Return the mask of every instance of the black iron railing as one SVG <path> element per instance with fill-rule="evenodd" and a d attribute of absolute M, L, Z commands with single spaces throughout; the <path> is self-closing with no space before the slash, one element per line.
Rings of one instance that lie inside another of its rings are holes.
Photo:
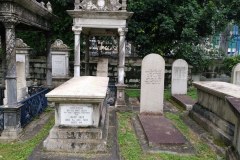
<path fill-rule="evenodd" d="M 0 108 L 0 133 L 4 128 L 4 117 L 3 110 L 4 109 Z"/>
<path fill-rule="evenodd" d="M 42 89 L 41 91 L 32 95 L 28 98 L 20 102 L 20 103 L 24 105 L 21 108 L 21 126 L 23 127 L 27 125 L 32 119 L 42 113 L 47 106 L 47 97 L 46 99 L 45 94 L 49 92 L 49 89 Z"/>

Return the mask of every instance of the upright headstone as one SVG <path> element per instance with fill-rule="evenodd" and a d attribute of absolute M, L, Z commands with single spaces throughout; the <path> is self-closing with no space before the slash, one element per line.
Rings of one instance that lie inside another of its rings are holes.
<path fill-rule="evenodd" d="M 62 40 L 58 39 L 51 45 L 52 63 L 52 74 L 53 78 L 61 78 L 68 77 L 69 71 L 69 54 L 70 48 L 65 44 L 64 44 Z"/>
<path fill-rule="evenodd" d="M 240 85 L 240 63 L 239 63 L 235 66 L 234 67 L 232 71 L 232 83 L 238 85 Z"/>
<path fill-rule="evenodd" d="M 18 102 L 24 99 L 27 94 L 27 84 L 25 72 L 25 63 L 21 62 L 17 62 L 17 68 L 16 66 L 17 70 L 17 98 Z"/>
<path fill-rule="evenodd" d="M 165 64 L 164 60 L 160 55 L 156 54 L 149 54 L 144 58 L 142 62 L 141 77 L 141 91 L 140 112 L 143 113 L 147 113 L 162 114 L 163 112 L 163 105 L 164 85 Z"/>
<path fill-rule="evenodd" d="M 188 65 L 186 61 L 182 59 L 177 59 L 179 60 L 175 60 L 172 65 L 172 74 L 171 89 L 171 93 L 172 95 L 181 94 L 187 94 L 187 89 L 188 73 Z"/>
<path fill-rule="evenodd" d="M 97 66 L 97 72 L 96 76 L 101 77 L 108 77 L 108 58 L 99 58 Z"/>
<path fill-rule="evenodd" d="M 52 86 L 55 87 L 59 86 L 60 85 L 70 79 L 69 76 L 69 52 L 71 49 L 65 44 L 64 44 L 62 40 L 58 39 L 51 45 L 52 64 Z"/>

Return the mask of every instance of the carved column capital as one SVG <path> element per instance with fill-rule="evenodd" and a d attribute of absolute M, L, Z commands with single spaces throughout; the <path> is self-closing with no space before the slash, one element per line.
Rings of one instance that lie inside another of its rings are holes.
<path fill-rule="evenodd" d="M 8 17 L 4 18 L 1 20 L 3 23 L 5 28 L 10 29 L 11 29 L 15 28 L 15 24 L 16 26 L 19 22 L 20 21 L 16 18 L 6 18 Z"/>
<path fill-rule="evenodd" d="M 125 36 L 128 31 L 128 28 L 118 28 L 118 32 L 120 36 Z"/>
<path fill-rule="evenodd" d="M 82 28 L 82 26 L 74 26 L 73 25 L 72 30 L 75 34 L 81 34 Z"/>

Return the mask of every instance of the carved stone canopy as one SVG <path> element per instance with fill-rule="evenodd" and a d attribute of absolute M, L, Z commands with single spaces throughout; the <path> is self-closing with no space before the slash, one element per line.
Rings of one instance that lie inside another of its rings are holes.
<path fill-rule="evenodd" d="M 78 0 L 78 2 L 74 4 L 76 8 L 89 11 L 91 10 L 96 11 L 118 11 L 122 6 L 122 4 L 118 2 L 120 1 L 118 0 L 82 0 L 80 1 Z M 77 4 L 77 7 L 76 6 Z"/>
<path fill-rule="evenodd" d="M 58 39 L 56 40 L 55 41 L 51 46 L 51 50 L 55 50 L 59 51 L 64 50 L 62 51 L 71 50 L 66 44 L 64 44 L 62 40 Z"/>

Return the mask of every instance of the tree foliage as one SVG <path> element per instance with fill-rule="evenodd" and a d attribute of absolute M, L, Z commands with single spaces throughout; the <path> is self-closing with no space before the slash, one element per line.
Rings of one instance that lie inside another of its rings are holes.
<path fill-rule="evenodd" d="M 173 50 L 179 48 L 183 43 L 187 44 L 196 45 L 200 43 L 204 37 L 214 34 L 218 30 L 222 30 L 227 23 L 226 14 L 228 10 L 223 8 L 220 4 L 215 3 L 214 1 L 194 0 L 160 0 L 162 1 L 156 0 L 129 0 L 129 10 L 134 12 L 134 16 L 132 18 L 129 23 L 129 30 L 128 39 L 134 42 L 137 46 L 139 51 L 141 51 L 140 55 L 145 55 L 151 52 L 156 52 L 165 55 L 169 53 Z"/>

